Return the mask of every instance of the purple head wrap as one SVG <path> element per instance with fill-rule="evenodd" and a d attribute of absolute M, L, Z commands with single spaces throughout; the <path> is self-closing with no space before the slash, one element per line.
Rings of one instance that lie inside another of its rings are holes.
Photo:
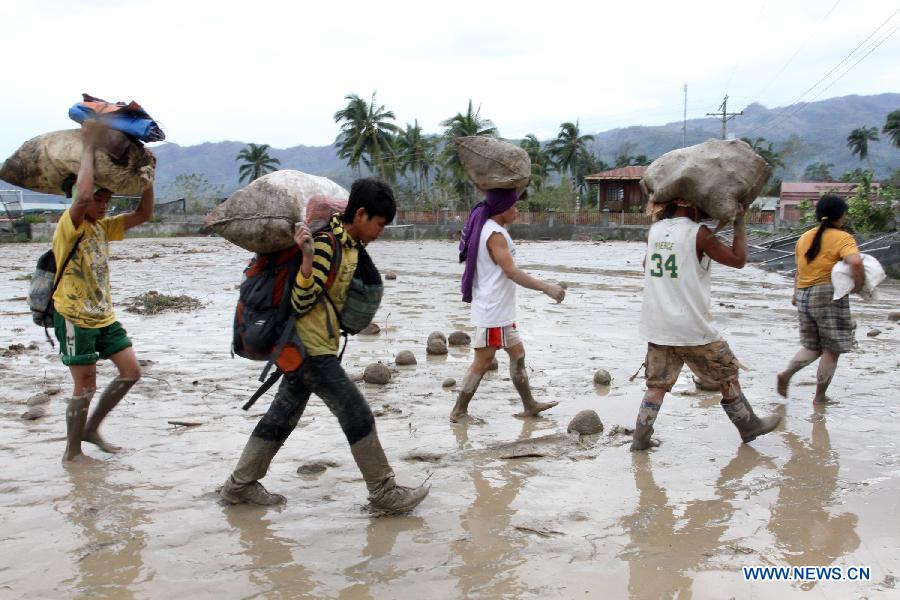
<path fill-rule="evenodd" d="M 466 263 L 462 279 L 461 289 L 464 302 L 471 302 L 478 250 L 483 226 L 488 219 L 507 210 L 514 205 L 518 199 L 518 192 L 514 189 L 490 189 L 485 192 L 485 199 L 472 209 L 461 235 L 459 250 L 459 260 Z"/>

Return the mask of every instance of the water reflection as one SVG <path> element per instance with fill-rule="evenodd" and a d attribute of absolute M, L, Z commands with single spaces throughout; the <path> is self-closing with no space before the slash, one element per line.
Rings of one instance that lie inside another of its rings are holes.
<path fill-rule="evenodd" d="M 224 511 L 227 521 L 234 531 L 238 532 L 243 556 L 246 558 L 246 567 L 250 582 L 258 587 L 258 593 L 271 592 L 285 598 L 306 597 L 312 593 L 316 587 L 308 570 L 294 559 L 293 548 L 297 543 L 293 540 L 278 536 L 272 529 L 272 522 L 266 518 L 266 511 L 257 507 L 241 506 L 243 507 L 229 507 Z"/>
<path fill-rule="evenodd" d="M 525 476 L 517 471 L 522 462 L 514 460 L 504 460 L 495 465 L 484 461 L 473 462 L 469 471 L 476 497 L 466 511 L 460 515 L 460 524 L 465 533 L 463 537 L 451 543 L 451 551 L 461 561 L 449 571 L 457 579 L 457 588 L 462 598 L 483 597 L 487 598 L 516 597 L 528 589 L 518 577 L 517 569 L 528 560 L 521 551 L 529 545 L 526 538 L 512 534 L 511 519 L 516 512 L 511 506 L 525 482 Z M 464 449 L 468 443 L 468 424 L 457 424 L 452 427 L 459 448 Z M 535 419 L 523 419 L 517 441 L 531 438 L 537 422 Z"/>
<path fill-rule="evenodd" d="M 714 555 L 722 544 L 721 537 L 727 529 L 735 508 L 732 504 L 740 481 L 753 469 L 763 464 L 774 466 L 770 458 L 761 455 L 749 445 L 741 445 L 733 459 L 721 469 L 716 485 L 717 498 L 689 501 L 681 515 L 676 517 L 676 506 L 671 505 L 666 491 L 655 482 L 652 467 L 652 455 L 645 453 L 632 453 L 633 473 L 638 495 L 636 511 L 620 519 L 621 526 L 629 533 L 631 540 L 620 556 L 629 562 L 629 593 L 631 598 L 690 598 L 693 594 L 693 574 L 705 560 Z"/>
<path fill-rule="evenodd" d="M 793 432 L 787 431 L 782 435 L 791 453 L 781 472 L 781 485 L 778 497 L 773 507 L 768 527 L 775 537 L 778 550 L 782 553 L 779 562 L 793 566 L 830 565 L 839 557 L 856 549 L 861 542 L 856 532 L 858 515 L 848 512 L 833 514 L 830 508 L 840 504 L 837 494 L 838 475 L 840 466 L 838 453 L 832 449 L 824 415 L 820 412 L 815 415 L 809 442 Z M 807 589 L 813 588 L 816 582 L 808 582 L 800 587 Z"/>
<path fill-rule="evenodd" d="M 149 512 L 143 508 L 129 486 L 110 483 L 107 465 L 98 465 L 92 468 L 71 469 L 66 472 L 71 485 L 71 493 L 64 509 L 57 507 L 71 523 L 82 531 L 83 544 L 74 550 L 72 557 L 78 571 L 77 579 L 63 582 L 73 591 L 93 596 L 133 599 L 135 595 L 130 586 L 140 580 L 143 567 L 142 552 L 146 546 L 146 536 L 142 527 L 150 522 Z"/>

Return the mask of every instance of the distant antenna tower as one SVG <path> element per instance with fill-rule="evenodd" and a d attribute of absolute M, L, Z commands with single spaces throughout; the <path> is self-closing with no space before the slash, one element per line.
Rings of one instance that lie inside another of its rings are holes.
<path fill-rule="evenodd" d="M 682 147 L 686 147 L 686 124 L 687 102 L 687 85 L 685 82 L 684 87 L 684 102 L 683 123 L 682 134 L 683 132 Z"/>

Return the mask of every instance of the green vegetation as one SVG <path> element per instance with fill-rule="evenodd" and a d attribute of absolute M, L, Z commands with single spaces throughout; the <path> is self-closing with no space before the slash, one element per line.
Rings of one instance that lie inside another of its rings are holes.
<path fill-rule="evenodd" d="M 864 234 L 875 232 L 889 231 L 894 229 L 894 212 L 892 206 L 897 197 L 897 190 L 890 186 L 883 186 L 879 191 L 877 199 L 871 199 L 873 171 L 864 171 L 856 180 L 857 185 L 854 195 L 848 199 L 848 212 L 853 230 L 857 233 Z"/>
<path fill-rule="evenodd" d="M 223 186 L 211 184 L 204 175 L 197 173 L 184 173 L 178 175 L 167 190 L 169 197 L 177 199 L 183 198 L 188 212 L 196 214 L 206 212 L 215 205 L 217 200 L 223 195 Z"/>
<path fill-rule="evenodd" d="M 868 160 L 868 141 L 878 141 L 878 131 L 876 127 L 868 127 L 864 126 L 851 131 L 847 138 L 847 146 L 853 155 L 858 155 L 859 160 Z"/>

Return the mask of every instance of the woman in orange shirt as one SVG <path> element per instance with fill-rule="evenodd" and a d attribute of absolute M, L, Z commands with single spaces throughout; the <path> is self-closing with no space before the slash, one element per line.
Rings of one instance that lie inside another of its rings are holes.
<path fill-rule="evenodd" d="M 850 265 L 855 284 L 854 292 L 861 290 L 864 279 L 864 271 L 856 242 L 852 235 L 842 230 L 848 207 L 845 201 L 836 195 L 829 194 L 824 196 L 817 202 L 815 215 L 820 225 L 805 232 L 797 242 L 795 256 L 797 265 L 793 303 L 798 309 L 801 344 L 802 348 L 791 360 L 785 370 L 777 375 L 777 392 L 787 398 L 789 380 L 797 372 L 819 358 L 816 392 L 812 402 L 822 404 L 832 401 L 825 394 L 833 378 L 839 355 L 851 350 L 854 340 L 854 327 L 850 314 L 849 295 L 833 301 L 834 290 L 831 280 L 831 269 L 840 259 Z"/>

